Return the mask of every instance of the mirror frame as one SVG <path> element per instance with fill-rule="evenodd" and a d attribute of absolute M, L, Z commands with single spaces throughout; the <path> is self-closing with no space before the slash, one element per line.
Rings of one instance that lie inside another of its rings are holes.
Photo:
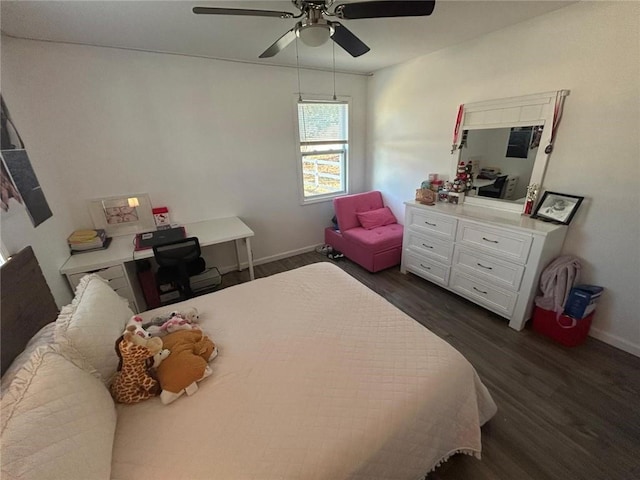
<path fill-rule="evenodd" d="M 461 148 L 465 130 L 473 130 L 544 125 L 544 129 L 534 164 L 529 185 L 537 184 L 538 195 L 542 191 L 543 180 L 550 154 L 544 151 L 551 142 L 556 105 L 560 105 L 563 98 L 569 95 L 570 90 L 558 90 L 529 95 L 484 101 L 464 104 L 459 129 L 461 133 L 453 152 L 451 178 L 455 179 L 457 166 L 460 161 L 462 152 Z M 506 200 L 475 196 L 465 196 L 464 203 L 470 205 L 475 205 L 523 213 L 525 205 Z"/>

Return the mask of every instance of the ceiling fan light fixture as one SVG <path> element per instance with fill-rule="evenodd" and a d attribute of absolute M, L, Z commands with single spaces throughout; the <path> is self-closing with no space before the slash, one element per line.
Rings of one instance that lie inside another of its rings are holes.
<path fill-rule="evenodd" d="M 315 23 L 311 24 L 303 25 L 296 30 L 296 34 L 305 45 L 312 47 L 320 46 L 326 43 L 333 33 L 333 29 L 329 24 L 323 23 Z"/>

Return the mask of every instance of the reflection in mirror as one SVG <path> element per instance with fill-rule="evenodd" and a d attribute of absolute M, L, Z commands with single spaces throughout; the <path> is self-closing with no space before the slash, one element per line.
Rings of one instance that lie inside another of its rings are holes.
<path fill-rule="evenodd" d="M 473 178 L 473 190 L 468 194 L 523 203 L 525 198 L 538 151 L 543 130 L 543 125 L 535 126 L 496 128 L 463 131 L 464 142 L 460 154 L 460 160 L 466 164 L 471 161 Z"/>

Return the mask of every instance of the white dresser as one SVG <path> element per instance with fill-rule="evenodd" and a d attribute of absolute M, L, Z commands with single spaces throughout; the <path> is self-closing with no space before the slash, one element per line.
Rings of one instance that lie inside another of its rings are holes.
<path fill-rule="evenodd" d="M 433 206 L 426 206 L 413 201 L 406 203 L 401 273 L 410 272 L 456 293 L 510 320 L 509 326 L 520 331 L 530 317 L 541 271 L 560 254 L 568 227 L 539 221 L 516 213 L 476 206 L 439 203 Z"/>
<path fill-rule="evenodd" d="M 518 183 L 518 176 L 512 176 L 510 175 L 507 180 L 505 187 L 504 194 L 503 198 L 505 199 L 512 200 Z"/>

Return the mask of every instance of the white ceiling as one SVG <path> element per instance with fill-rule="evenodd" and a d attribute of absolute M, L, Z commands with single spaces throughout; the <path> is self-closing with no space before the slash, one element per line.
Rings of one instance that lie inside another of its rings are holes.
<path fill-rule="evenodd" d="M 259 59 L 261 53 L 294 25 L 297 20 L 262 17 L 196 15 L 191 12 L 192 6 L 215 6 L 298 12 L 290 1 L 249 1 L 245 0 L 215 1 L 181 0 L 171 1 L 52 1 L 1 0 L 1 27 L 4 34 L 24 38 L 174 53 L 268 64 L 296 65 L 296 49 L 293 43 L 273 58 Z M 372 49 L 356 59 L 335 45 L 335 61 L 337 71 L 367 73 L 470 40 L 482 35 L 526 20 L 574 3 L 570 1 L 529 1 L 437 0 L 433 15 L 426 17 L 344 20 L 340 21 Z M 332 69 L 332 41 L 322 46 L 313 48 L 298 44 L 300 66 Z M 352 2 L 348 0 L 336 0 L 335 5 Z"/>

